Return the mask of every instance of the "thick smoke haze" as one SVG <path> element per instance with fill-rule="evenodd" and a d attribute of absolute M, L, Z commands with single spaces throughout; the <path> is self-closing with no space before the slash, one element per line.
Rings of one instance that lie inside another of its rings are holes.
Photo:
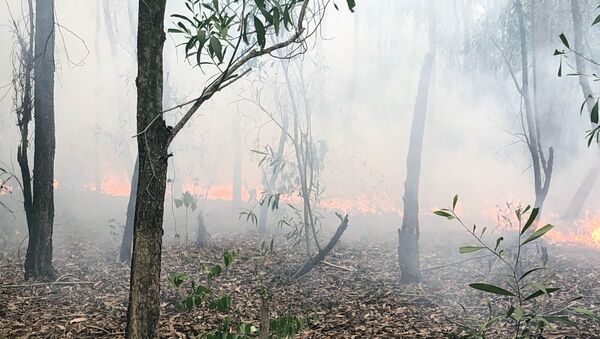
<path fill-rule="evenodd" d="M 327 149 L 321 181 L 326 189 L 322 199 L 330 217 L 335 210 L 352 214 L 392 215 L 380 221 L 393 231 L 401 221 L 405 162 L 418 79 L 428 41 L 428 8 L 420 1 L 387 1 L 366 7 L 352 15 L 331 9 L 318 35 L 323 38 L 311 45 L 300 62 L 309 83 L 314 139 L 323 141 Z M 508 202 L 532 203 L 534 196 L 529 156 L 524 143 L 519 142 L 519 98 L 509 77 L 493 69 L 502 66 L 502 60 L 493 47 L 484 54 L 464 47 L 465 22 L 456 19 L 459 11 L 468 11 L 472 21 L 469 33 L 496 22 L 506 1 L 469 8 L 458 8 L 453 1 L 435 2 L 437 54 L 427 116 L 421 178 L 420 213 L 427 216 L 436 208 L 444 207 L 455 193 L 460 194 L 462 212 L 484 221 L 494 215 L 496 206 Z M 105 8 L 100 1 L 57 1 L 57 58 L 56 107 L 57 149 L 56 154 L 57 218 L 88 218 L 89 208 L 75 208 L 78 193 L 98 190 L 112 206 L 90 221 L 103 228 L 110 217 L 123 221 L 135 155 L 135 45 L 136 9 L 121 1 Z M 272 96 L 282 73 L 277 60 L 267 60 L 245 79 L 221 92 L 196 115 L 172 145 L 169 177 L 176 196 L 187 190 L 201 195 L 209 188 L 209 199 L 231 201 L 237 124 L 240 129 L 242 198 L 246 200 L 262 191 L 259 157 L 251 151 L 276 145 L 279 131 L 255 104 L 258 92 L 273 108 Z M 551 101 L 552 109 L 543 111 L 542 140 L 556 149 L 556 166 L 546 206 L 547 218 L 560 218 L 596 153 L 586 147 L 584 135 L 589 123 L 576 112 L 581 100 L 575 78 L 557 78 L 558 59 L 550 56 L 561 44 L 554 33 L 541 53 L 547 54 L 538 66 L 552 85 L 565 89 L 560 97 Z M 195 98 L 207 82 L 206 73 L 185 60 L 178 35 L 168 33 L 165 48 L 165 109 Z M 0 110 L 1 162 L 13 167 L 18 140 L 10 86 L 4 86 Z M 11 56 L 14 43 L 7 6 L 2 6 L 0 40 L 2 46 L 0 84 L 8 85 L 12 79 Z M 592 214 L 599 201 L 597 186 L 583 208 Z M 7 2 L 14 19 L 22 16 L 21 1 Z M 184 109 L 176 109 L 164 115 L 170 124 L 182 115 Z M 167 13 L 181 13 L 184 5 L 169 1 Z M 166 229 L 172 221 L 169 217 L 172 200 L 167 196 Z M 571 31 L 569 22 L 555 32 Z M 20 211 L 16 222 L 25 228 Z M 175 22 L 167 17 L 166 26 L 171 27 Z M 19 201 L 19 191 L 15 189 L 13 199 Z"/>

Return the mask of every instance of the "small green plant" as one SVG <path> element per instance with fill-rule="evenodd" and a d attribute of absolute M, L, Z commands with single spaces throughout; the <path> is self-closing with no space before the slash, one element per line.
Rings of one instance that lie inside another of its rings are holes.
<path fill-rule="evenodd" d="M 207 281 L 207 285 L 199 284 L 195 281 L 191 280 L 191 286 L 187 294 L 181 299 L 180 304 L 183 308 L 190 310 L 206 302 L 209 308 L 214 310 L 225 311 L 231 307 L 232 300 L 230 295 L 218 296 L 214 296 L 210 287 L 214 280 L 221 275 L 223 271 L 228 269 L 239 252 L 237 251 L 224 251 L 222 258 L 223 266 L 219 264 L 209 264 L 201 266 L 200 271 L 205 274 Z M 185 273 L 176 273 L 169 276 L 169 281 L 173 286 L 178 288 L 192 277 Z"/>
<path fill-rule="evenodd" d="M 197 203 L 198 199 L 193 195 L 187 191 L 182 194 L 181 199 L 176 199 L 174 200 L 176 208 L 185 207 L 185 246 L 187 249 L 188 241 L 188 214 L 191 209 L 192 212 L 197 209 Z M 177 234 L 174 236 L 179 237 L 179 235 Z"/>
<path fill-rule="evenodd" d="M 238 339 L 257 338 L 260 332 L 256 325 L 241 320 L 239 309 L 234 306 L 232 297 L 228 294 L 216 295 L 211 287 L 214 282 L 224 271 L 228 270 L 238 255 L 240 251 L 225 251 L 222 256 L 222 264 L 212 264 L 200 266 L 200 271 L 206 276 L 207 284 L 200 284 L 195 281 L 186 273 L 174 273 L 168 278 L 171 285 L 178 288 L 188 281 L 192 282 L 186 295 L 180 300 L 179 305 L 187 311 L 204 305 L 209 309 L 226 314 L 218 328 L 202 335 L 201 338 L 212 339 Z M 291 313 L 284 313 L 270 319 L 269 310 L 269 293 L 267 289 L 261 289 L 259 293 L 262 302 L 261 311 L 261 324 L 266 321 L 265 331 L 268 328 L 269 338 L 293 338 L 298 332 L 307 327 L 310 319 L 306 317 L 300 317 Z M 259 250 L 260 256 L 263 260 L 273 253 L 273 239 L 269 242 L 263 241 Z"/>
<path fill-rule="evenodd" d="M 516 244 L 505 245 L 504 237 L 500 236 L 492 244 L 488 244 L 483 238 L 486 228 L 478 230 L 476 224 L 469 228 L 456 213 L 455 209 L 458 201 L 458 196 L 454 196 L 451 208 L 434 211 L 436 215 L 452 220 L 457 220 L 477 242 L 473 245 L 459 247 L 459 253 L 464 254 L 485 251 L 489 252 L 508 272 L 506 281 L 500 286 L 485 282 L 479 282 L 468 284 L 472 288 L 493 295 L 498 296 L 508 301 L 506 310 L 499 315 L 494 316 L 490 304 L 487 304 L 491 314 L 472 337 L 483 338 L 488 329 L 495 323 L 503 318 L 513 323 L 514 327 L 514 338 L 529 338 L 535 333 L 543 333 L 547 324 L 553 322 L 571 322 L 565 317 L 545 312 L 535 306 L 534 300 L 543 296 L 549 296 L 560 289 L 556 287 L 552 287 L 530 280 L 535 273 L 545 269 L 544 267 L 535 267 L 525 271 L 523 256 L 524 247 L 551 231 L 553 226 L 548 224 L 532 230 L 540 209 L 528 206 L 523 209 L 519 208 L 515 210 L 518 227 L 517 239 Z M 574 311 L 583 315 L 583 312 Z"/>

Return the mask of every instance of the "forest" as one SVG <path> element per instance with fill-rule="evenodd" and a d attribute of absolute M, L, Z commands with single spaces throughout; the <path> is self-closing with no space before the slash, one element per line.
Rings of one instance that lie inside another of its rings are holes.
<path fill-rule="evenodd" d="M 589 0 L 118 0 L 6 0 L 0 4 L 0 184 L 0 338 L 205 338 L 209 339 L 276 338 L 600 338 L 600 87 L 600 4 Z"/>

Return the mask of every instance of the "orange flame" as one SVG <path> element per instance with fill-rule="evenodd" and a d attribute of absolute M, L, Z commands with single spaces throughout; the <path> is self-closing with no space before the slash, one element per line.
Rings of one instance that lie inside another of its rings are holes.
<path fill-rule="evenodd" d="M 573 222 L 567 230 L 563 230 L 560 226 L 556 227 L 550 232 L 547 235 L 547 239 L 552 243 L 568 245 L 574 246 L 578 245 L 600 249 L 600 211 L 593 214 L 587 212 L 583 217 Z"/>

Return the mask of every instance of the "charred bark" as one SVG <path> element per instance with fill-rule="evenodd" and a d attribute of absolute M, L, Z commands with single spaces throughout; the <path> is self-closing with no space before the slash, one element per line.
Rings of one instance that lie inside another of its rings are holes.
<path fill-rule="evenodd" d="M 121 262 L 126 262 L 130 264 L 131 260 L 131 254 L 133 239 L 133 235 L 135 212 L 137 189 L 139 173 L 139 158 L 136 159 L 132 176 L 130 192 L 126 215 L 125 229 L 124 230 L 120 252 L 120 258 Z"/>
<path fill-rule="evenodd" d="M 36 1 L 35 24 L 34 100 L 35 119 L 34 160 L 32 195 L 33 220 L 29 227 L 29 239 L 25 265 L 25 278 L 40 278 L 50 280 L 56 279 L 57 274 L 52 264 L 52 239 L 54 216 L 54 166 L 55 144 L 54 97 L 54 44 L 55 40 L 54 25 L 54 0 Z"/>
<path fill-rule="evenodd" d="M 418 198 L 420 179 L 422 149 L 426 117 L 430 84 L 432 79 L 434 60 L 434 54 L 430 51 L 425 56 L 418 87 L 417 95 L 409 145 L 407 160 L 407 175 L 405 183 L 404 202 L 404 209 L 402 225 L 398 232 L 399 239 L 398 250 L 399 265 L 401 273 L 401 281 L 406 282 L 419 282 L 421 279 L 419 249 L 419 209 Z"/>
<path fill-rule="evenodd" d="M 159 338 L 158 328 L 160 309 L 160 278 L 164 204 L 167 176 L 168 147 L 171 133 L 160 113 L 162 109 L 163 81 L 163 64 L 162 57 L 165 38 L 164 27 L 164 17 L 166 0 L 145 0 L 139 2 L 137 51 L 138 73 L 136 81 L 137 89 L 137 118 L 139 169 L 134 225 L 134 237 L 130 283 L 130 292 L 127 319 L 126 338 Z M 158 116 L 157 120 L 152 122 Z"/>
<path fill-rule="evenodd" d="M 32 181 L 28 155 L 29 145 L 29 125 L 32 120 L 33 114 L 33 89 L 32 78 L 33 74 L 34 35 L 34 16 L 32 0 L 28 0 L 29 31 L 27 37 L 19 35 L 19 43 L 21 48 L 20 55 L 20 68 L 22 88 L 19 89 L 15 88 L 17 100 L 20 100 L 17 110 L 17 123 L 20 133 L 20 142 L 17 152 L 17 161 L 19 165 L 21 174 L 21 182 L 24 200 L 24 209 L 26 217 L 27 225 L 33 225 L 34 218 L 33 211 Z"/>

